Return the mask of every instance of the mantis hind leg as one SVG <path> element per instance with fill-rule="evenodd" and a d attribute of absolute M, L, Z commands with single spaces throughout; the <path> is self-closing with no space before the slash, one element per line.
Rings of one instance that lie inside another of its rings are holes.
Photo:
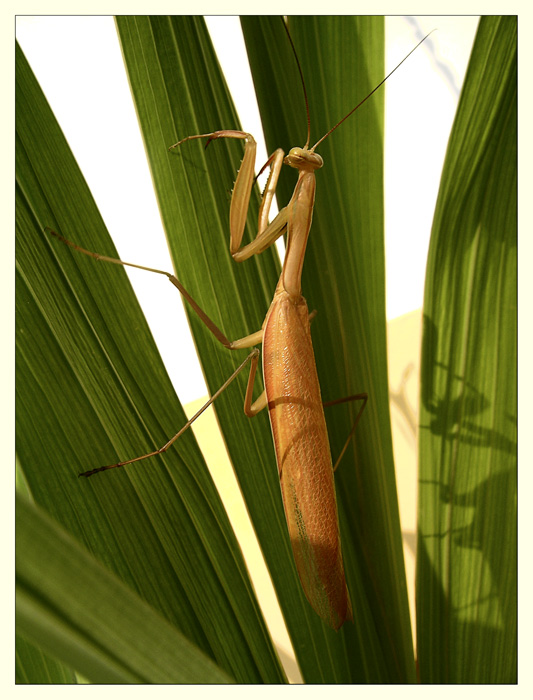
<path fill-rule="evenodd" d="M 110 465 L 102 466 L 80 473 L 78 477 L 89 477 L 99 472 L 127 465 L 165 453 L 172 445 L 192 424 L 220 395 L 246 366 L 249 362 L 251 363 L 250 376 L 246 395 L 245 406 L 253 388 L 253 383 L 260 353 L 259 349 L 253 349 L 247 357 L 225 382 L 196 413 L 186 423 L 176 434 L 161 447 L 149 453 L 127 460 L 115 463 Z M 254 404 L 259 404 L 261 400 L 261 396 Z"/>
<path fill-rule="evenodd" d="M 339 464 L 347 449 L 349 444 L 353 437 L 358 424 L 368 400 L 368 393 L 361 393 L 326 402 L 323 402 L 323 406 L 326 407 L 343 403 L 355 401 L 361 401 L 363 402 L 358 412 L 347 439 L 338 457 L 334 464 L 333 469 L 334 473 L 337 469 Z"/>

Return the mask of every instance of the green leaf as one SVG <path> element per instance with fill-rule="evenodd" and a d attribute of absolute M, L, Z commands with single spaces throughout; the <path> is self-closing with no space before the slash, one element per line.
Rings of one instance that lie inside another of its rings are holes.
<path fill-rule="evenodd" d="M 56 660 L 45 654 L 40 648 L 35 646 L 17 634 L 15 644 L 16 652 L 15 677 L 17 684 L 37 684 L 41 683 L 58 684 L 72 684 L 77 682 L 75 673 L 70 669 L 64 666 Z"/>
<path fill-rule="evenodd" d="M 341 522 L 343 551 L 355 615 L 355 628 L 344 626 L 352 681 L 378 681 L 405 682 L 414 678 L 413 660 L 397 502 L 388 405 L 385 310 L 383 214 L 383 93 L 379 93 L 316 149 L 324 157 L 325 167 L 317 173 L 317 194 L 302 283 L 310 308 L 319 310 L 313 325 L 313 339 L 323 398 L 327 400 L 362 392 L 369 393 L 369 402 L 349 450 L 335 475 Z M 289 19 L 289 25 L 308 86 L 313 144 L 383 79 L 383 21 L 378 18 L 302 18 Z M 292 65 L 290 47 L 269 53 L 268 46 L 287 46 L 278 24 L 273 18 L 262 42 L 256 29 L 257 18 L 244 18 L 243 25 L 258 95 L 268 149 L 304 144 L 305 120 L 301 106 L 301 89 L 297 72 L 283 67 Z M 340 453 L 359 407 L 343 408 L 326 410 L 333 459 Z M 289 200 L 291 184 L 280 183 L 281 202 Z M 273 67 L 263 68 L 268 54 Z"/>
<path fill-rule="evenodd" d="M 23 497 L 17 497 L 17 531 L 17 627 L 22 635 L 27 635 L 32 641 L 76 668 L 88 678 L 97 683 L 225 683 L 231 680 L 214 663 L 188 641 L 159 614 L 113 575 L 50 518 Z"/>
<path fill-rule="evenodd" d="M 417 632 L 421 681 L 428 683 L 516 683 L 517 665 L 516 437 L 517 379 L 516 371 L 517 207 L 517 25 L 515 17 L 492 17 L 481 20 L 447 153 L 432 232 L 425 291 L 421 397 L 419 524 L 417 579 Z"/>
<path fill-rule="evenodd" d="M 143 453 L 162 444 L 185 419 L 123 269 L 98 263 L 67 248 L 44 232 L 47 225 L 98 252 L 117 256 L 78 168 L 21 51 L 17 48 L 17 98 L 16 229 L 17 452 L 26 485 L 35 501 L 115 575 L 238 682 L 280 682 L 284 677 L 262 619 L 242 556 L 223 507 L 190 430 L 166 456 L 148 463 L 144 469 L 121 469 L 90 480 L 77 480 L 79 471 Z"/>
<path fill-rule="evenodd" d="M 377 116 L 378 103 L 371 108 L 353 159 L 345 157 L 350 148 L 341 142 L 338 158 L 340 166 L 327 195 L 325 177 L 319 178 L 319 203 L 334 198 L 327 208 L 317 209 L 312 237 L 319 245 L 306 261 L 312 273 L 304 278 L 304 291 L 320 314 L 315 323 L 319 372 L 327 399 L 369 389 L 373 406 L 362 421 L 362 438 L 339 470 L 343 545 L 356 617 L 355 626 L 347 625 L 337 634 L 326 628 L 309 607 L 299 585 L 286 532 L 275 463 L 266 415 L 249 421 L 241 414 L 245 377 L 240 380 L 241 392 L 229 390 L 217 401 L 216 412 L 279 598 L 303 675 L 310 682 L 340 682 L 380 680 L 408 680 L 414 673 L 397 509 L 388 414 L 385 338 L 382 189 L 382 117 Z M 205 151 L 202 142 L 187 142 L 168 158 L 165 148 L 183 137 L 224 127 L 239 128 L 234 114 L 226 107 L 222 76 L 199 24 L 187 18 L 118 18 L 119 34 L 177 275 L 229 338 L 236 338 L 259 329 L 275 286 L 278 269 L 271 253 L 235 266 L 227 251 L 228 184 L 233 181 L 243 151 L 239 144 L 215 142 Z M 339 95 L 339 65 L 343 78 L 361 81 L 361 91 L 332 111 L 341 116 L 383 78 L 383 39 L 381 22 L 345 23 L 328 20 L 319 21 L 328 45 L 337 49 L 321 53 L 316 29 L 312 47 L 297 47 L 306 71 L 307 54 L 317 53 L 325 66 L 332 61 L 318 94 L 331 82 L 331 93 Z M 281 122 L 281 109 L 294 110 L 287 96 L 302 94 L 294 61 L 280 18 L 258 18 L 244 22 L 245 33 L 256 30 L 248 44 L 262 58 L 252 72 L 269 77 L 269 109 L 261 104 L 262 118 Z M 223 351 L 193 317 L 191 322 L 210 391 L 217 390 L 235 366 L 238 359 Z M 332 423 L 332 454 L 339 453 L 351 426 L 349 415 Z M 343 198 L 337 184 L 354 178 L 361 206 Z M 279 137 L 275 145 L 287 148 L 302 139 L 302 122 L 292 137 Z M 254 196 L 247 241 L 255 234 L 258 195 Z M 293 66 L 295 90 L 276 83 L 290 74 L 286 66 Z M 286 201 L 293 183 L 280 186 L 281 203 Z M 362 250 L 359 281 L 354 249 Z M 351 300 L 342 309 L 351 322 L 339 318 L 342 299 Z M 208 105 L 223 110 L 215 117 L 207 114 Z M 324 114 L 324 108 L 311 103 L 312 113 Z M 322 102 L 331 102 L 330 92 L 323 92 Z M 365 66 L 372 65 L 375 75 L 367 76 Z M 355 239 L 346 234 L 351 231 L 364 232 Z M 361 47 L 353 66 L 354 45 Z M 298 24 L 291 24 L 298 42 Z M 325 282 L 325 300 L 319 291 Z M 337 166 L 336 155 L 328 157 Z"/>

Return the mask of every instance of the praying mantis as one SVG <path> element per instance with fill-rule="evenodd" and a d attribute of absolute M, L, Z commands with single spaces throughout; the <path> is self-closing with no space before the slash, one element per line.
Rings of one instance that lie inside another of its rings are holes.
<path fill-rule="evenodd" d="M 306 244 L 310 229 L 314 200 L 315 177 L 313 171 L 322 167 L 322 159 L 313 151 L 325 136 L 309 150 L 309 136 L 305 148 L 293 148 L 284 162 L 299 170 L 299 178 L 293 199 L 272 224 L 267 226 L 269 203 L 276 185 L 283 158 L 281 151 L 277 151 L 271 160 L 272 169 L 260 216 L 260 233 L 255 242 L 240 250 L 248 199 L 253 180 L 254 142 L 249 134 L 233 130 L 225 130 L 208 134 L 186 137 L 174 145 L 183 147 L 185 141 L 205 137 L 211 140 L 222 138 L 244 139 L 246 143 L 244 160 L 235 187 L 230 214 L 231 252 L 236 261 L 245 260 L 249 255 L 259 253 L 287 230 L 288 248 L 283 270 L 270 311 L 261 330 L 238 342 L 229 342 L 212 323 L 210 328 L 222 343 L 234 349 L 248 347 L 262 341 L 268 358 L 282 354 L 288 349 L 287 361 L 290 366 L 285 376 L 297 382 L 282 388 L 271 389 L 279 374 L 279 359 L 262 361 L 267 389 L 266 397 L 252 404 L 251 394 L 258 357 L 256 352 L 249 356 L 252 367 L 245 405 L 246 412 L 251 416 L 268 404 L 278 459 L 278 465 L 291 541 L 300 578 L 306 596 L 317 613 L 335 630 L 353 616 L 343 570 L 331 459 L 309 331 L 309 313 L 299 287 Z M 112 467 L 122 466 L 163 452 L 180 435 L 181 431 L 167 445 L 152 453 L 82 473 L 87 476 Z M 292 461 L 295 435 L 299 435 L 298 448 L 305 456 Z M 97 255 L 74 245 L 76 249 L 99 259 L 122 264 L 130 264 Z M 288 342 L 278 347 L 276 337 L 291 334 Z M 293 368 L 293 361 L 304 358 L 298 374 Z M 298 415 L 293 419 L 294 408 L 312 409 Z M 307 382 L 303 396 L 298 396 L 298 385 Z M 377 87 L 344 118 L 348 116 L 373 94 Z M 169 275 L 172 282 L 185 294 L 176 279 Z M 210 323 L 201 311 L 201 319 Z M 64 242 L 71 244 L 59 235 L 54 234 Z M 319 506 L 324 504 L 326 509 L 321 512 Z"/>

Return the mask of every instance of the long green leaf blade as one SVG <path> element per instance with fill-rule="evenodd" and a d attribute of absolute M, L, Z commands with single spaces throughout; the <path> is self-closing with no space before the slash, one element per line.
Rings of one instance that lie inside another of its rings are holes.
<path fill-rule="evenodd" d="M 15 668 L 15 682 L 18 684 L 37 684 L 41 683 L 60 684 L 71 684 L 76 683 L 76 676 L 74 672 L 43 652 L 40 648 L 35 646 L 19 635 L 17 633 L 15 645 L 15 655 L 16 659 Z"/>
<path fill-rule="evenodd" d="M 311 308 L 320 312 L 312 325 L 316 359 L 324 400 L 366 391 L 370 399 L 350 449 L 336 474 L 344 553 L 355 614 L 355 629 L 345 625 L 351 677 L 354 682 L 404 682 L 415 678 L 397 505 L 388 408 L 383 237 L 383 94 L 377 93 L 366 105 L 316 149 L 324 157 L 325 167 L 317 173 L 317 192 L 314 216 L 303 273 L 303 291 Z M 307 83 L 311 120 L 311 145 L 379 83 L 384 76 L 382 19 L 376 18 L 294 18 L 288 21 Z M 269 151 L 277 147 L 303 146 L 306 126 L 302 90 L 292 54 L 277 17 L 268 21 L 269 26 L 261 30 L 259 18 L 242 19 Z M 344 408 L 326 411 L 333 458 L 340 453 L 358 408 L 348 411 Z M 291 181 L 280 182 L 280 206 L 289 200 Z M 274 53 L 267 50 L 273 44 L 279 48 Z M 265 55 L 272 64 L 265 70 Z"/>
<path fill-rule="evenodd" d="M 370 446 L 363 456 L 353 458 L 366 467 L 342 477 L 341 499 L 352 501 L 347 508 L 341 508 L 341 519 L 350 518 L 355 546 L 347 544 L 345 556 L 352 572 L 359 628 L 347 625 L 339 635 L 327 630 L 309 607 L 300 589 L 286 533 L 276 471 L 266 417 L 249 422 L 242 415 L 241 400 L 235 391 L 221 397 L 215 408 L 279 597 L 305 680 L 314 682 L 337 682 L 414 679 L 413 665 L 388 416 L 384 315 L 381 153 L 371 152 L 366 132 L 358 144 L 364 172 L 361 182 L 372 172 L 376 184 L 361 188 L 365 201 L 378 201 L 370 207 L 370 213 L 363 223 L 357 206 L 350 224 L 345 209 L 331 228 L 345 238 L 347 232 L 368 229 L 360 261 L 369 260 L 370 291 L 365 300 L 364 281 L 352 306 L 352 330 L 345 331 L 341 323 L 334 338 L 343 338 L 341 360 L 331 363 L 331 343 L 324 343 L 327 363 L 338 369 L 347 363 L 367 367 L 372 356 L 380 371 L 361 381 L 373 398 Z M 194 24 L 186 18 L 118 18 L 118 28 L 177 275 L 231 339 L 259 329 L 276 281 L 276 270 L 264 256 L 237 267 L 227 255 L 227 214 L 230 206 L 222 191 L 234 177 L 240 156 L 233 144 L 213 143 L 205 154 L 200 143 L 188 142 L 167 161 L 161 147 L 191 134 L 205 133 L 219 128 L 239 128 L 231 111 L 221 112 L 216 122 L 205 114 L 206 104 L 224 105 L 223 81 L 199 27 L 196 39 L 187 41 L 185 27 Z M 261 71 L 267 82 L 271 74 L 265 57 L 270 56 L 275 67 L 272 72 L 282 77 L 294 62 L 279 18 L 258 18 L 259 35 L 264 31 L 268 41 L 256 41 L 263 63 Z M 194 319 L 191 320 L 205 373 L 212 391 L 222 384 L 237 361 L 228 358 Z M 383 70 L 375 60 L 382 48 L 382 37 L 370 33 L 370 55 L 364 53 L 360 64 L 374 66 L 375 76 L 365 79 L 364 94 L 383 78 Z M 316 257 L 321 257 L 320 274 L 307 287 L 314 290 L 321 276 L 333 278 L 334 260 L 330 258 L 337 245 L 327 242 Z M 361 389 L 353 378 L 347 384 L 344 371 L 326 385 L 334 396 Z M 333 428 L 333 451 L 338 453 L 351 427 L 349 419 Z M 354 252 L 346 252 L 348 271 L 337 276 L 349 278 L 345 299 L 353 296 Z M 382 120 L 371 110 L 369 122 L 375 122 L 373 139 L 381 150 Z M 340 299 L 334 280 L 327 302 L 311 303 L 321 309 L 331 307 L 331 299 Z M 363 359 L 352 351 L 351 341 L 365 337 L 366 343 L 360 343 Z M 300 93 L 277 89 L 282 99 L 269 109 L 276 112 L 288 95 Z M 280 139 L 275 143 L 287 147 L 299 142 L 300 135 Z M 355 41 L 347 34 L 342 56 L 351 54 Z M 339 25 L 332 24 L 331 46 L 343 35 Z M 341 174 L 336 183 L 349 181 L 352 175 L 352 162 L 345 163 L 349 175 Z M 184 212 L 193 207 L 190 224 L 184 228 Z M 389 600 L 394 600 L 394 615 L 385 615 Z M 195 103 L 195 115 L 187 113 L 184 104 Z M 279 190 L 286 202 L 289 184 Z M 357 508 L 353 506 L 353 497 L 344 494 L 358 494 Z M 276 56 L 283 57 L 281 69 L 275 62 Z M 340 198 L 322 216 L 327 218 Z M 368 314 L 363 333 L 359 323 Z"/>
<path fill-rule="evenodd" d="M 231 340 L 260 329 L 275 286 L 279 269 L 272 250 L 239 266 L 235 264 L 228 253 L 228 187 L 235 177 L 242 154 L 242 145 L 216 141 L 205 151 L 202 142 L 188 142 L 168 157 L 166 147 L 180 138 L 221 128 L 238 128 L 235 114 L 225 94 L 224 81 L 202 23 L 188 18 L 118 18 L 118 26 L 129 75 L 176 271 L 189 290 Z M 324 627 L 305 599 L 296 574 L 283 513 L 278 478 L 267 415 L 258 415 L 252 422 L 243 415 L 242 406 L 246 377 L 241 377 L 239 390 L 234 386 L 216 401 L 216 413 L 254 525 L 260 541 L 295 646 L 307 648 L 307 655 L 299 660 L 304 676 L 309 680 L 304 668 L 310 668 L 311 679 L 333 682 L 351 678 L 337 670 L 346 665 L 345 653 L 332 653 L 325 641 L 329 636 L 338 647 L 338 635 Z M 191 323 L 209 387 L 212 392 L 220 386 L 235 367 L 238 356 L 227 352 L 216 343 L 202 325 L 192 318 Z M 249 217 L 248 240 L 255 235 L 258 196 L 255 192 Z M 175 224 L 185 211 L 189 213 L 187 226 Z M 206 105 L 214 105 L 219 112 L 216 116 L 205 113 Z M 190 96 L 191 112 L 184 108 L 184 95 Z M 167 93 L 163 106 L 156 98 L 157 92 Z M 188 27 L 197 37 L 184 42 Z M 160 176 L 165 162 L 170 164 L 169 170 Z M 175 86 L 178 65 L 181 83 Z M 154 85 L 151 96 L 144 87 Z M 144 57 L 142 65 L 136 60 L 140 54 Z M 310 635 L 314 641 L 310 650 Z"/>
<path fill-rule="evenodd" d="M 516 681 L 516 497 L 516 400 L 517 168 L 517 26 L 515 17 L 492 17 L 481 20 L 447 154 L 432 232 L 425 291 L 421 399 L 419 530 L 417 573 L 417 632 L 421 681 L 440 683 L 511 683 Z"/>
<path fill-rule="evenodd" d="M 228 683 L 231 679 L 152 608 L 112 575 L 51 519 L 22 496 L 17 501 L 17 625 L 22 634 L 79 670 L 86 677 L 96 683 Z"/>
<path fill-rule="evenodd" d="M 21 52 L 17 51 L 17 451 L 28 488 L 35 501 L 84 544 L 98 559 L 239 682 L 279 681 L 284 678 L 264 625 L 238 546 L 225 512 L 191 434 L 187 434 L 168 455 L 140 469 L 118 470 L 81 482 L 75 476 L 83 470 L 133 456 L 162 445 L 185 420 L 123 269 L 96 263 L 52 239 L 43 230 L 49 225 L 89 249 L 116 256 L 100 217 L 64 139 Z"/>

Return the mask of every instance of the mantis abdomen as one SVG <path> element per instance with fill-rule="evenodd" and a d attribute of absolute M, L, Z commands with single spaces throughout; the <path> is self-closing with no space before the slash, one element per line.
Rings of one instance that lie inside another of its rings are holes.
<path fill-rule="evenodd" d="M 268 407 L 290 540 L 298 573 L 305 595 L 314 609 L 326 623 L 335 629 L 339 629 L 346 619 L 352 619 L 351 605 L 345 579 L 341 550 L 332 461 L 311 337 L 307 303 L 301 296 L 295 301 L 285 292 L 278 289 L 264 325 L 263 350 L 263 369 Z"/>

